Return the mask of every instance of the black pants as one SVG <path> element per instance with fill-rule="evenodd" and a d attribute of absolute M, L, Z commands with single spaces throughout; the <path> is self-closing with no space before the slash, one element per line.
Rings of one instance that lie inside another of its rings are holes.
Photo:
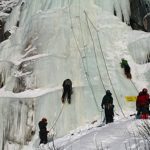
<path fill-rule="evenodd" d="M 44 132 L 39 132 L 40 141 L 40 145 L 41 143 L 46 144 L 47 144 L 47 131 L 46 133 Z"/>
<path fill-rule="evenodd" d="M 114 118 L 114 112 L 113 107 L 109 108 L 108 109 L 106 106 L 105 111 L 106 124 L 109 123 L 110 123 L 114 121 L 113 116 Z"/>
<path fill-rule="evenodd" d="M 124 70 L 126 74 L 130 73 L 130 68 L 129 67 L 125 67 Z"/>
<path fill-rule="evenodd" d="M 137 115 L 139 116 L 141 114 L 149 114 L 149 106 L 139 106 L 137 109 Z"/>
<path fill-rule="evenodd" d="M 65 88 L 64 86 L 64 90 L 62 96 L 62 101 L 64 104 L 65 101 L 66 96 L 69 104 L 71 103 L 71 98 L 72 90 L 70 86 L 66 86 Z"/>

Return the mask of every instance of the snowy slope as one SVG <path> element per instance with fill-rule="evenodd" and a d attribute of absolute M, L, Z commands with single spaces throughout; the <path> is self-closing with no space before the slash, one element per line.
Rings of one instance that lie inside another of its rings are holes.
<path fill-rule="evenodd" d="M 90 128 L 87 130 L 75 132 L 74 135 L 69 134 L 62 138 L 55 140 L 54 143 L 56 149 L 65 150 L 96 150 L 100 149 L 107 150 L 130 150 L 130 149 L 134 150 L 139 149 L 144 150 L 148 150 L 149 148 L 148 142 L 143 139 L 138 133 L 140 126 L 143 121 L 136 120 L 132 118 L 128 118 L 126 119 L 122 119 L 113 123 L 105 125 L 106 126 L 100 127 L 96 127 Z M 53 145 L 54 144 L 50 143 L 46 145 L 41 144 L 39 148 L 35 149 L 38 150 L 48 150 L 49 148 L 53 148 Z"/>
<path fill-rule="evenodd" d="M 5 26 L 5 30 L 11 30 L 11 36 L 5 41 L 0 44 L 0 72 L 4 86 L 0 89 L 1 109 L 1 116 L 2 123 L 0 123 L 1 130 L 0 137 L 2 137 L 0 143 L 2 149 L 21 149 L 23 144 L 28 144 L 32 139 L 32 144 L 37 146 L 36 142 L 38 139 L 38 129 L 37 125 L 40 119 L 44 116 L 48 119 L 48 128 L 53 129 L 56 133 L 56 137 L 60 137 L 82 125 L 89 123 L 96 119 L 102 121 L 104 116 L 100 107 L 101 101 L 106 89 L 111 89 L 114 98 L 115 110 L 122 117 L 127 116 L 135 111 L 135 103 L 130 103 L 125 101 L 125 96 L 136 96 L 138 91 L 145 87 L 150 89 L 149 78 L 150 67 L 149 63 L 146 63 L 146 58 L 149 52 L 149 34 L 138 31 L 133 31 L 128 25 L 130 13 L 129 0 L 118 1 L 106 0 L 105 2 L 100 0 L 95 1 L 91 0 L 87 3 L 81 0 L 78 1 L 74 0 L 70 1 L 66 0 L 62 1 L 56 0 L 32 0 L 20 1 L 9 17 Z M 61 101 L 62 89 L 62 81 L 67 78 L 73 79 L 73 86 L 72 105 L 66 104 L 62 105 Z M 132 81 L 126 79 L 120 66 L 120 62 L 122 57 L 126 58 L 130 65 L 133 78 Z M 113 16 L 113 6 L 115 6 L 117 17 Z M 121 22 L 122 15 L 124 16 L 126 23 Z M 35 136 L 31 135 L 31 131 L 36 131 Z M 14 26 L 19 20 L 19 27 Z"/>

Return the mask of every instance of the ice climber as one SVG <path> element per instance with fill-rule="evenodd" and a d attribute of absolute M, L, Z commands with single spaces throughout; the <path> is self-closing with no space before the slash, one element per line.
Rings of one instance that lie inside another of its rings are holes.
<path fill-rule="evenodd" d="M 50 132 L 46 130 L 48 129 L 46 128 L 47 124 L 47 119 L 45 118 L 41 118 L 43 119 L 39 122 L 38 126 L 39 124 L 39 129 L 40 129 L 39 133 L 40 141 L 40 145 L 41 143 L 46 144 L 47 142 L 47 134 Z"/>
<path fill-rule="evenodd" d="M 131 74 L 131 70 L 129 65 L 127 61 L 127 59 L 126 61 L 123 57 L 121 60 L 123 61 L 119 64 L 121 64 L 121 68 L 124 68 L 124 73 L 128 79 L 131 79 L 132 78 Z"/>
<path fill-rule="evenodd" d="M 136 106 L 137 114 L 137 118 L 146 119 L 148 118 L 149 112 L 149 108 L 150 98 L 148 92 L 149 91 L 145 88 L 142 88 L 144 89 L 140 92 L 139 93 L 138 97 L 137 95 Z"/>
<path fill-rule="evenodd" d="M 113 99 L 112 94 L 109 89 L 108 91 L 107 89 L 106 93 L 107 94 L 103 97 L 101 105 L 102 109 L 106 110 L 105 111 L 106 124 L 109 123 L 113 122 L 114 118 L 113 120 L 114 114 L 114 110 Z"/>
<path fill-rule="evenodd" d="M 63 103 L 64 103 L 66 98 L 67 98 L 69 104 L 71 104 L 71 100 L 72 88 L 72 81 L 70 79 L 66 79 L 66 81 L 65 79 L 62 86 L 63 86 L 62 102 Z"/>

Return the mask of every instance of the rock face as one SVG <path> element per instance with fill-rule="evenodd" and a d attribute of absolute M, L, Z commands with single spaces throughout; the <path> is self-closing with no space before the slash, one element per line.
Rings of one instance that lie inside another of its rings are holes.
<path fill-rule="evenodd" d="M 143 20 L 146 15 L 150 12 L 150 1 L 146 0 L 130 0 L 131 15 L 130 19 L 130 23 L 132 28 L 138 30 L 143 30 L 149 32 L 150 29 L 146 28 L 149 27 L 148 22 L 147 20 L 147 27 L 145 27 Z"/>
<path fill-rule="evenodd" d="M 19 0 L 11 1 L 13 0 L 0 0 L 0 43 L 3 42 L 3 41 L 8 39 L 11 34 L 9 31 L 4 31 L 5 25 L 5 23 L 8 17 L 12 11 L 14 7 L 18 4 Z M 19 27 L 19 22 L 15 25 L 18 27 Z"/>
<path fill-rule="evenodd" d="M 9 7 L 5 9 L 4 12 L 5 13 L 6 13 L 10 14 L 12 10 L 12 9 L 13 8 Z"/>
<path fill-rule="evenodd" d="M 0 23 L 0 41 L 1 43 L 4 39 L 4 25 L 5 23 L 1 18 Z"/>
<path fill-rule="evenodd" d="M 6 31 L 4 34 L 4 40 L 8 39 L 11 34 L 9 31 Z"/>
<path fill-rule="evenodd" d="M 146 15 L 145 16 L 143 20 L 144 29 L 148 32 L 150 32 L 150 13 L 149 13 Z"/>

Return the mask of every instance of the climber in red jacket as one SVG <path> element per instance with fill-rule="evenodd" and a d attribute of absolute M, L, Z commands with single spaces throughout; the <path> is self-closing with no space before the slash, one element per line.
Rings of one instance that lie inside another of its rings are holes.
<path fill-rule="evenodd" d="M 137 97 L 136 104 L 137 116 L 140 116 L 142 114 L 149 114 L 149 108 L 150 98 L 148 92 L 148 91 L 145 87 L 139 94 Z"/>

